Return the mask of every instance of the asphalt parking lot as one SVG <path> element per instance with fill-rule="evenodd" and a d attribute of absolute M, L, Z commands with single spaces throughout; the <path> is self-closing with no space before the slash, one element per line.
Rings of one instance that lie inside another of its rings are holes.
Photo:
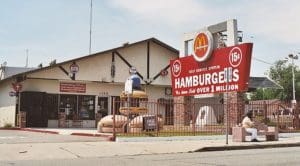
<path fill-rule="evenodd" d="M 100 137 L 77 136 L 73 135 L 62 135 L 56 134 L 42 133 L 26 131 L 16 130 L 0 130 L 0 144 L 9 144 L 28 143 L 53 143 L 72 142 L 89 142 L 106 141 L 106 138 Z"/>

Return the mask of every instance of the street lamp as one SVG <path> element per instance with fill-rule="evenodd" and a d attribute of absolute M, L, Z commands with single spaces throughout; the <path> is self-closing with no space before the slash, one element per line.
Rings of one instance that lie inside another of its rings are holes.
<path fill-rule="evenodd" d="M 294 108 L 295 103 L 296 105 L 295 92 L 295 75 L 294 70 L 295 66 L 294 65 L 294 60 L 297 60 L 298 59 L 298 55 L 290 54 L 289 53 L 288 58 L 291 58 L 292 60 L 292 79 L 293 93 L 293 98 L 292 103 Z"/>

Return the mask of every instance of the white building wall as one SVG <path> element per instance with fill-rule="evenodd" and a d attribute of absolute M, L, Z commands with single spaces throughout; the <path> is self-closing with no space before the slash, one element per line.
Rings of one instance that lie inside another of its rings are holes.
<path fill-rule="evenodd" d="M 2 83 L 0 87 L 0 123 L 0 127 L 2 127 L 6 124 L 11 124 L 13 127 L 15 123 L 15 113 L 16 97 L 10 97 L 8 92 L 13 91 L 13 90 L 11 86 L 11 82 L 8 80 Z"/>
<path fill-rule="evenodd" d="M 154 43 L 151 43 L 150 48 L 150 78 L 153 78 L 156 74 L 160 73 L 160 71 L 168 65 L 170 64 L 170 60 L 179 58 L 178 57 L 178 54 L 177 54 Z M 166 71 L 168 71 L 168 75 L 164 76 L 160 76 L 155 80 L 154 80 L 152 84 L 155 85 L 171 85 L 171 75 L 170 68 Z"/>
<path fill-rule="evenodd" d="M 16 110 L 15 106 L 7 106 L 5 107 L 0 107 L 0 127 L 4 127 L 5 125 L 9 124 L 13 126 L 15 126 L 15 108 Z"/>
<path fill-rule="evenodd" d="M 100 54 L 97 56 L 87 58 L 77 61 L 76 62 L 76 63 L 79 67 L 79 71 L 76 75 L 76 80 L 98 81 L 108 82 L 112 81 L 111 80 L 111 52 L 108 53 Z M 64 68 L 69 69 L 69 64 Z"/>
<path fill-rule="evenodd" d="M 11 81 L 8 80 L 1 83 L 0 88 L 0 107 L 10 106 L 15 105 L 15 101 L 16 101 L 15 97 L 10 97 L 9 94 L 10 91 L 13 91 L 12 84 L 11 86 Z"/>
<path fill-rule="evenodd" d="M 137 71 L 145 78 L 146 77 L 147 69 L 147 42 L 135 45 L 134 45 L 117 50 L 129 63 L 135 67 L 136 67 Z M 116 74 L 115 78 L 115 82 L 124 82 L 129 76 L 129 68 L 127 64 L 123 61 L 116 55 L 115 58 Z"/>
<path fill-rule="evenodd" d="M 107 82 L 124 83 L 129 76 L 129 68 L 127 64 L 119 57 L 115 53 L 115 77 L 113 78 L 111 77 L 112 51 L 108 52 L 100 53 L 98 55 L 86 57 L 75 61 L 79 67 L 79 71 L 76 75 L 76 81 L 90 81 Z M 128 61 L 131 65 L 136 67 L 138 72 L 143 76 L 145 81 L 147 78 L 147 42 L 140 43 L 117 49 L 121 56 Z M 168 65 L 170 59 L 175 59 L 179 56 L 177 54 L 155 43 L 150 42 L 150 79 L 152 78 Z M 71 80 L 69 76 L 67 75 L 57 66 L 52 68 L 42 70 L 32 73 L 28 74 L 27 78 L 42 78 L 64 80 Z M 171 85 L 170 76 L 170 70 L 168 70 L 168 75 L 163 77 L 159 77 L 151 84 L 158 85 Z M 74 62 L 71 62 L 61 65 L 65 70 L 69 72 L 69 67 Z"/>
<path fill-rule="evenodd" d="M 44 78 L 59 79 L 63 80 L 64 79 L 70 79 L 59 67 L 55 67 L 53 68 L 43 69 L 36 72 L 31 73 L 26 76 L 29 78 Z M 67 65 L 62 65 L 65 66 Z M 67 68 L 66 69 L 67 71 Z"/>

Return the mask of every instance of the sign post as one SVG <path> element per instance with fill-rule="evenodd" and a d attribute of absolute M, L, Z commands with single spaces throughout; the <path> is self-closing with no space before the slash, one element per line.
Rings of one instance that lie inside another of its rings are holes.
<path fill-rule="evenodd" d="M 229 92 L 243 92 L 248 90 L 248 83 L 249 79 L 253 43 L 246 43 L 238 45 L 237 41 L 238 37 L 237 21 L 233 19 L 203 28 L 202 31 L 198 32 L 184 33 L 183 45 L 179 59 L 171 60 L 170 64 L 172 84 L 172 93 L 174 97 L 179 96 L 195 96 L 220 93 L 223 93 L 226 98 L 225 115 L 226 113 L 226 144 L 228 144 L 229 123 L 230 121 L 229 110 L 230 108 L 228 100 L 230 100 Z M 219 34 L 222 34 L 223 32 L 227 32 L 227 42 L 222 41 L 223 44 L 218 43 L 221 41 L 213 41 L 213 39 L 217 39 Z M 189 45 L 190 40 L 192 43 L 192 51 Z"/>
<path fill-rule="evenodd" d="M 17 82 L 18 83 L 12 83 L 12 87 L 15 93 L 16 99 L 16 112 L 18 112 L 18 119 L 19 127 L 22 127 L 21 122 L 21 118 L 20 103 L 20 94 L 19 96 L 21 89 L 22 91 L 22 84 L 21 84 Z M 12 91 L 11 93 L 10 91 L 10 95 L 13 95 Z"/>
<path fill-rule="evenodd" d="M 125 93 L 127 96 L 127 104 L 128 102 L 127 106 L 128 110 L 127 121 L 127 132 L 129 132 L 129 127 L 130 111 L 130 104 L 131 106 L 130 101 L 131 103 L 130 98 L 130 96 L 132 93 L 133 82 L 131 78 L 130 80 L 130 77 L 126 80 L 125 85 Z"/>

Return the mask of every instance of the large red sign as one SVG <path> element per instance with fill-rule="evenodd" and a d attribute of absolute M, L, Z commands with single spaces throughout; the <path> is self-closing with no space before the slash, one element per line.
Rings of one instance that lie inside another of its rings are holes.
<path fill-rule="evenodd" d="M 170 61 L 172 82 L 172 90 L 173 96 L 189 96 L 201 94 L 214 93 L 218 93 L 236 91 L 246 91 L 248 87 L 248 83 L 250 71 L 251 59 L 253 43 L 246 43 L 231 47 L 227 47 L 213 50 L 211 57 L 207 61 L 203 62 L 196 62 L 193 56 L 189 56 Z"/>
<path fill-rule="evenodd" d="M 86 84 L 80 83 L 75 83 L 61 82 L 60 85 L 60 92 L 68 92 L 81 93 L 85 93 L 86 91 Z"/>

